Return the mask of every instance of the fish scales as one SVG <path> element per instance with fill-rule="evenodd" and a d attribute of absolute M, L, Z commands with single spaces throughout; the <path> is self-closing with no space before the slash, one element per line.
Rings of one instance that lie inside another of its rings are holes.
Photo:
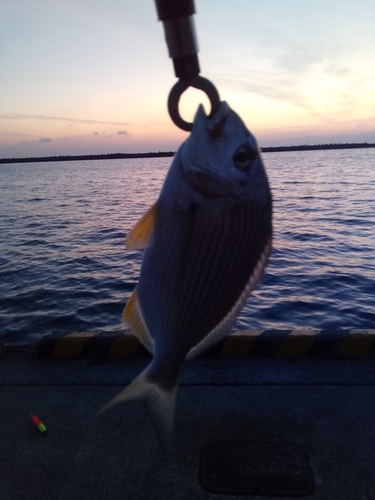
<path fill-rule="evenodd" d="M 181 306 L 185 313 L 182 317 L 185 331 L 189 330 L 194 333 L 198 341 L 201 336 L 200 327 L 207 331 L 207 328 L 202 321 L 201 313 L 210 298 L 210 286 L 212 283 L 212 273 L 217 267 L 216 263 L 220 253 L 219 249 L 212 246 L 212 241 L 218 242 L 217 233 L 223 233 L 223 219 L 219 219 L 219 224 L 216 224 L 212 221 L 201 220 L 205 214 L 201 210 L 196 213 L 196 234 L 199 231 L 200 236 L 194 235 L 190 244 L 191 248 L 188 264 L 186 270 L 184 284 L 186 291 L 182 299 L 186 304 L 182 303 Z M 190 342 L 194 342 L 193 336 L 190 336 Z M 214 296 L 211 296 L 212 302 L 214 301 Z M 197 255 L 198 247 L 200 251 Z M 205 316 L 206 321 L 209 318 Z"/>
<path fill-rule="evenodd" d="M 251 271 L 258 259 L 258 255 L 254 264 L 251 258 L 243 258 L 242 254 L 249 256 L 249 248 L 243 236 L 247 234 L 230 225 L 231 214 L 224 212 L 212 225 L 205 228 L 205 237 L 200 248 L 202 251 L 192 257 L 190 266 L 187 270 L 185 285 L 193 294 L 194 303 L 186 304 L 185 317 L 189 314 L 185 321 L 185 331 L 194 332 L 194 337 L 190 336 L 192 345 L 197 343 L 201 338 L 223 319 L 235 303 L 240 293 L 245 286 Z M 189 277 L 194 271 L 195 262 L 200 260 L 202 264 L 195 274 L 197 278 L 190 286 Z M 184 309 L 185 304 L 181 303 L 181 308 Z M 233 237 L 228 241 L 229 234 Z"/>
<path fill-rule="evenodd" d="M 253 235 L 256 230 L 256 219 L 252 214 L 257 211 L 248 202 L 244 207 L 234 206 L 217 214 L 215 221 L 210 217 L 209 210 L 205 205 L 196 210 L 194 221 L 194 231 L 184 229 L 186 214 L 181 214 L 180 220 L 173 221 L 180 228 L 181 242 L 174 233 L 174 254 L 172 254 L 170 236 L 166 230 L 161 234 L 155 231 L 155 241 L 145 256 L 144 273 L 141 272 L 138 288 L 140 301 L 145 321 L 156 342 L 160 338 L 159 344 L 163 357 L 168 357 L 168 351 L 181 352 L 194 346 L 221 321 L 232 307 L 246 283 L 259 258 L 261 250 L 265 243 L 265 236 L 258 241 Z M 175 219 L 181 211 L 174 207 Z M 153 279 L 150 280 L 149 268 L 153 269 Z M 254 231 L 243 231 L 244 227 L 251 227 Z M 160 261 L 160 255 L 168 256 L 164 261 Z M 231 263 L 232 271 L 228 273 L 228 263 Z M 161 211 L 160 218 L 169 216 Z M 232 216 L 237 214 L 240 225 L 236 225 L 237 218 Z M 242 221 L 247 218 L 246 226 Z M 206 311 L 211 306 L 211 312 Z M 179 335 L 174 335 L 177 330 Z M 160 288 L 162 281 L 164 286 Z"/>
<path fill-rule="evenodd" d="M 153 361 L 132 383 L 103 409 L 125 400 L 138 399 L 144 401 L 150 412 L 158 435 L 166 442 L 171 436 L 179 370 L 184 359 L 196 355 L 230 332 L 237 315 L 256 284 L 260 281 L 271 251 L 272 231 L 272 200 L 267 178 L 256 142 L 239 117 L 223 101 L 214 117 L 206 117 L 202 106 L 198 109 L 191 134 L 175 155 L 158 200 L 127 235 L 127 248 L 146 248 L 138 284 L 124 310 L 124 317 L 139 338 L 153 354 Z"/>
<path fill-rule="evenodd" d="M 211 287 L 216 296 L 210 307 L 206 312 L 208 317 L 215 317 L 214 325 L 218 323 L 228 312 L 232 308 L 241 292 L 244 288 L 260 256 L 261 248 L 254 252 L 253 236 L 252 231 L 241 231 L 239 225 L 237 231 L 232 241 L 237 240 L 237 244 L 226 245 L 226 252 L 222 256 L 216 267 L 217 272 L 212 277 L 212 282 Z M 251 222 L 251 207 L 246 206 L 241 209 L 238 214 L 239 218 L 242 219 L 241 215 L 247 218 L 247 222 Z M 228 228 L 233 236 L 233 224 Z M 225 218 L 229 219 L 231 214 L 226 214 Z M 221 288 L 224 288 L 225 292 L 223 295 Z M 213 308 L 217 309 L 214 316 Z M 244 227 L 251 227 L 247 223 Z M 220 241 L 223 245 L 225 240 Z M 266 242 L 262 241 L 263 245 Z"/>

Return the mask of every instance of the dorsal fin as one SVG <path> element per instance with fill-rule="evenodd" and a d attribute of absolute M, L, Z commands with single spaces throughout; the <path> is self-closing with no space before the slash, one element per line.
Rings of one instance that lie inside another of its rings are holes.
<path fill-rule="evenodd" d="M 126 249 L 141 249 L 146 247 L 149 243 L 154 225 L 158 207 L 156 202 L 142 217 L 131 230 L 127 235 L 126 240 Z"/>
<path fill-rule="evenodd" d="M 149 333 L 141 312 L 139 305 L 138 296 L 136 290 L 134 290 L 129 299 L 124 310 L 123 314 L 123 318 L 129 325 L 137 337 L 148 350 L 153 354 L 154 348 L 154 343 Z"/>

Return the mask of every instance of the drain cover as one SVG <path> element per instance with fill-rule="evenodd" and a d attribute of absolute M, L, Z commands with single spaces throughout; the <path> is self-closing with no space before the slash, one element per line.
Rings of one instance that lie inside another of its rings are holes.
<path fill-rule="evenodd" d="M 200 455 L 199 476 L 200 484 L 206 491 L 219 494 L 242 495 L 304 496 L 314 492 L 314 482 L 306 455 L 301 448 L 293 444 L 248 443 L 244 442 L 209 442 L 202 446 Z"/>

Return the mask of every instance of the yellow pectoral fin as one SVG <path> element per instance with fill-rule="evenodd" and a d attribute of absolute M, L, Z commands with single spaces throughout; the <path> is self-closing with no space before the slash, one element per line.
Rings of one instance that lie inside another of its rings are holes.
<path fill-rule="evenodd" d="M 130 297 L 127 303 L 123 313 L 123 318 L 129 325 L 134 333 L 143 345 L 148 349 L 150 353 L 153 353 L 153 345 L 154 343 L 149 333 L 141 312 L 139 305 L 137 292 L 135 290 Z"/>
<path fill-rule="evenodd" d="M 151 237 L 157 213 L 157 203 L 155 203 L 144 215 L 137 223 L 133 228 L 128 234 L 126 240 L 126 245 L 127 249 L 142 249 L 148 245 Z"/>

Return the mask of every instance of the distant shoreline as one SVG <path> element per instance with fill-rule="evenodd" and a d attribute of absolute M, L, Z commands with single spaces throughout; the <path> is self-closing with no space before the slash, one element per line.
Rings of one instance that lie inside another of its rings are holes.
<path fill-rule="evenodd" d="M 114 153 L 95 155 L 75 155 L 36 157 L 16 158 L 0 158 L 0 164 L 13 163 L 49 162 L 68 161 L 96 160 L 117 159 L 151 158 L 173 157 L 175 152 L 170 151 L 168 152 L 131 153 Z M 347 143 L 343 144 L 326 144 L 312 145 L 290 146 L 266 147 L 261 148 L 263 153 L 282 152 L 305 151 L 343 149 L 375 148 L 375 143 Z"/>

